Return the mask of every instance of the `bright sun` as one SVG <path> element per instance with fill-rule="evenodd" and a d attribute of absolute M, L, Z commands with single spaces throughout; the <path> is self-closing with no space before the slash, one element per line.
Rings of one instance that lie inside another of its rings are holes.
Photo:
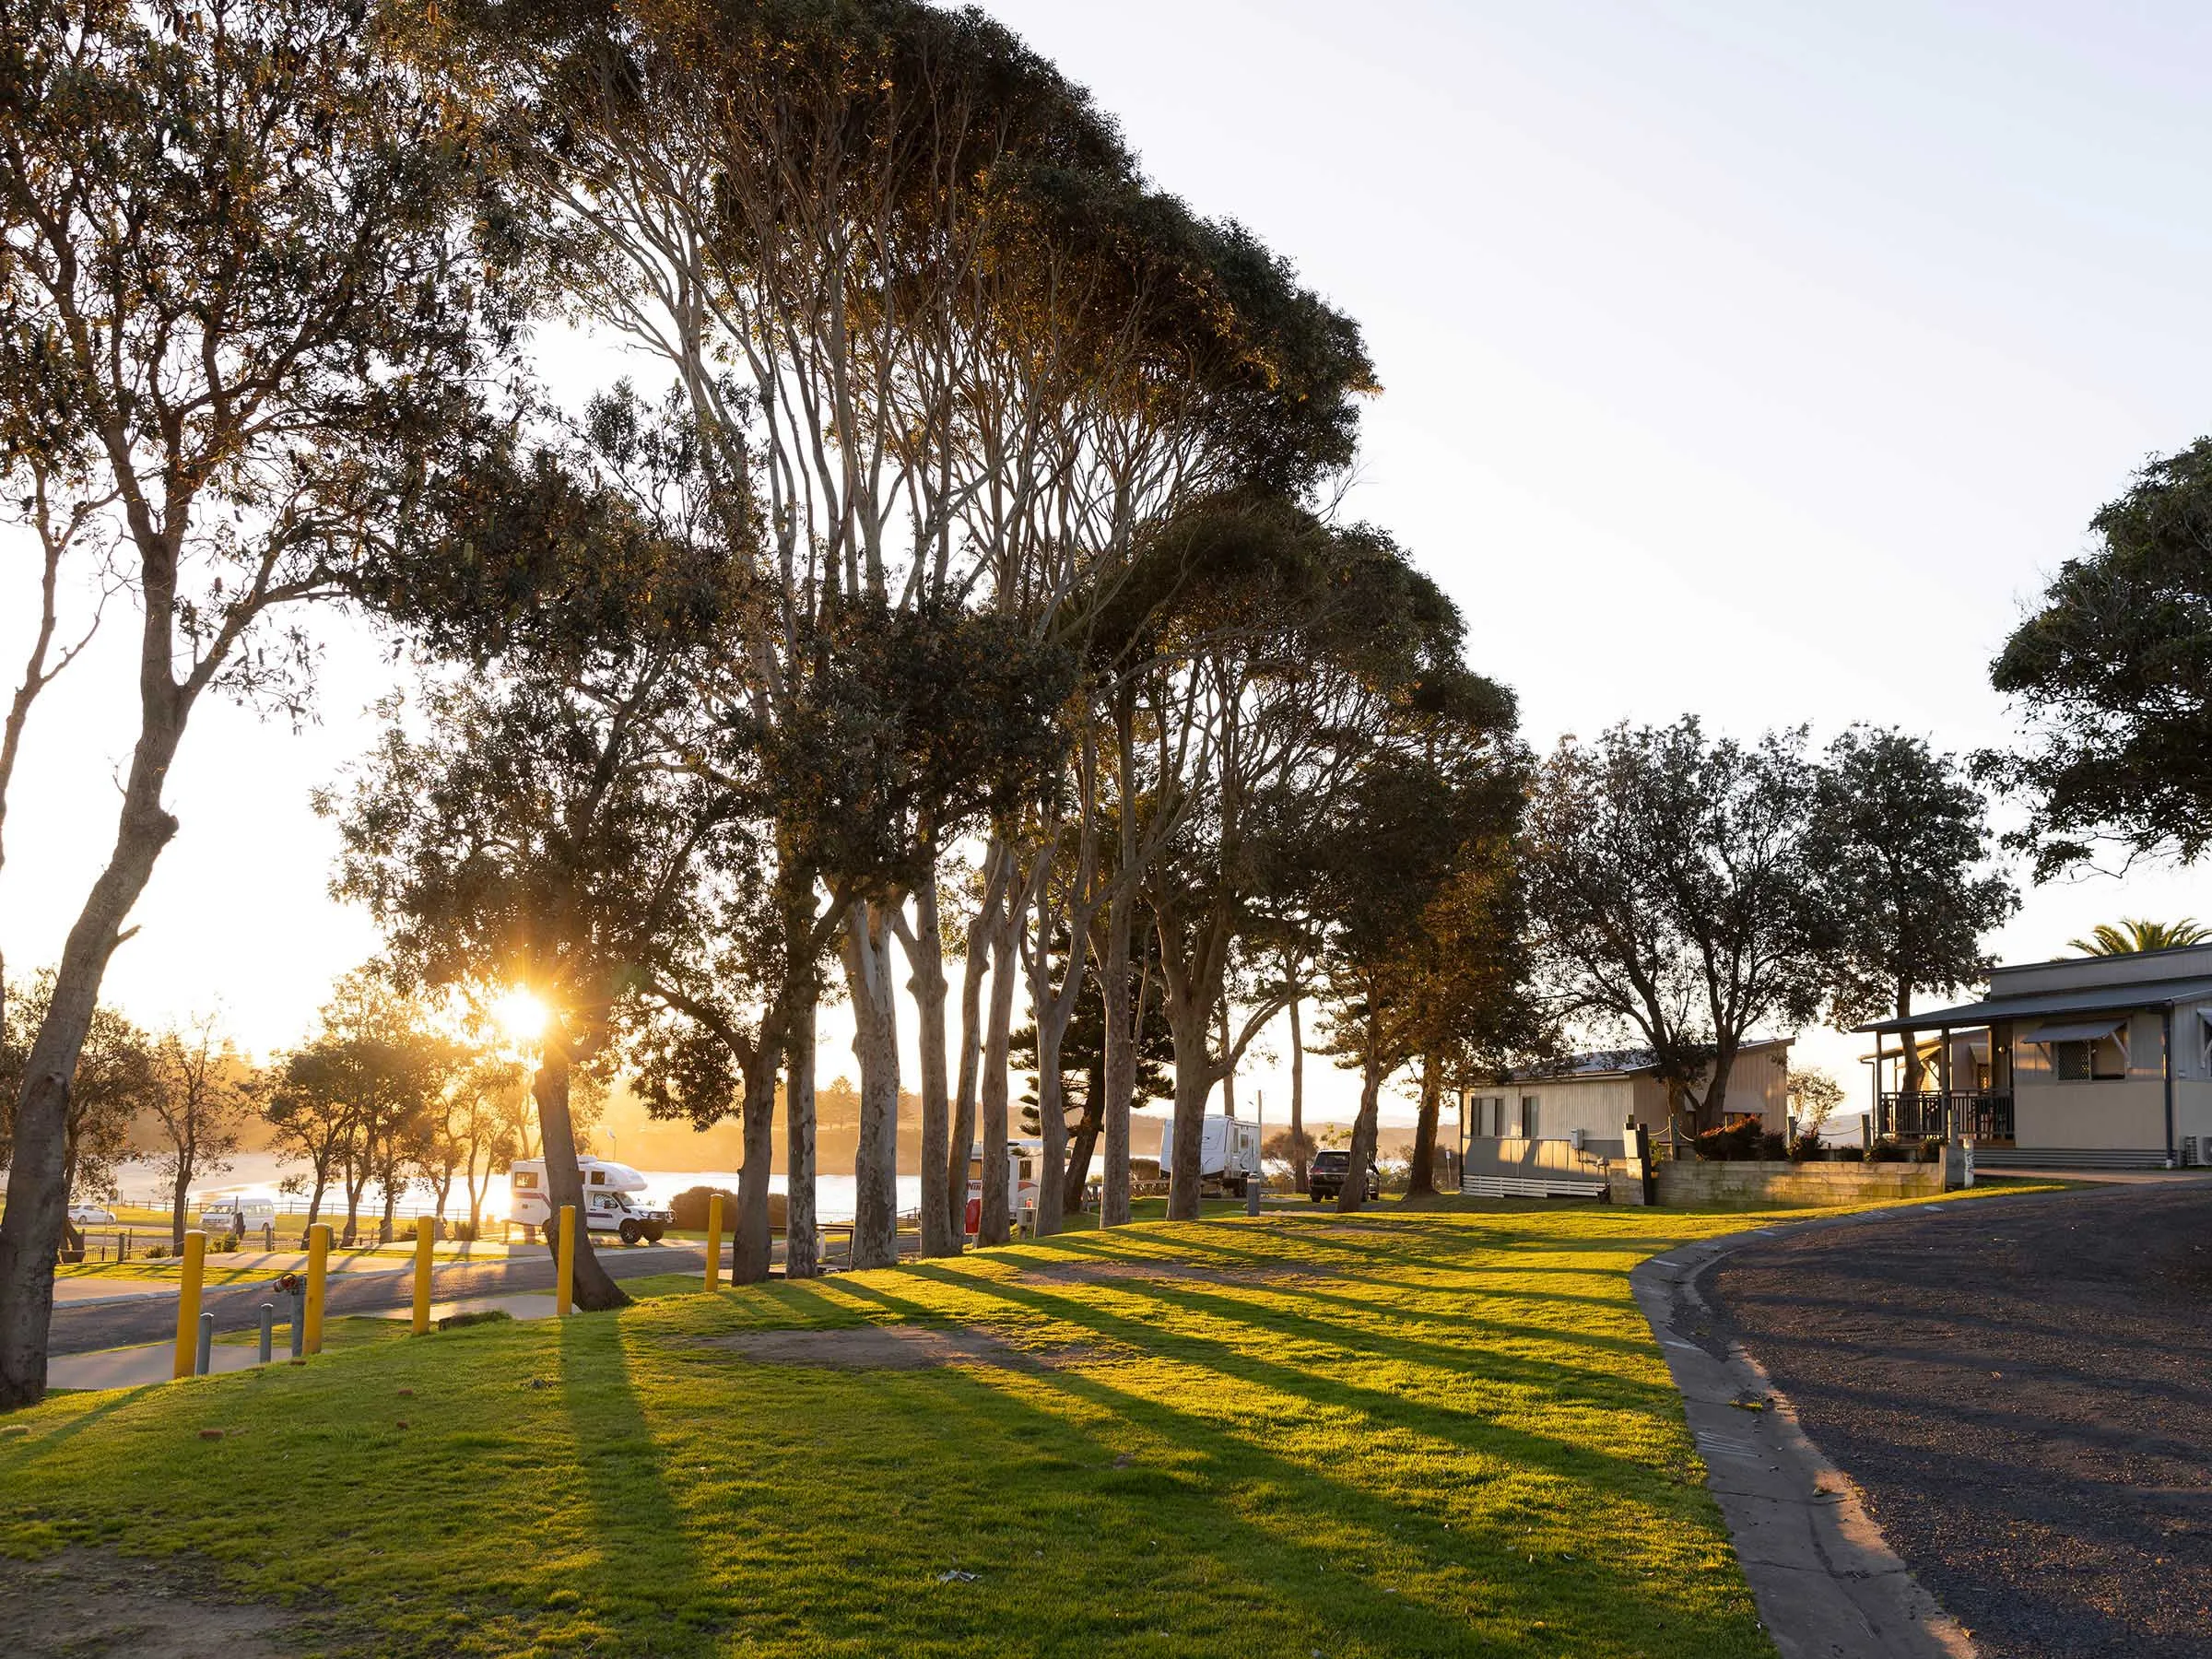
<path fill-rule="evenodd" d="M 518 988 L 506 993 L 494 1006 L 493 1011 L 500 1027 L 511 1040 L 519 1044 L 533 1044 L 541 1038 L 549 1018 L 549 1010 L 545 1003 L 530 991 Z"/>

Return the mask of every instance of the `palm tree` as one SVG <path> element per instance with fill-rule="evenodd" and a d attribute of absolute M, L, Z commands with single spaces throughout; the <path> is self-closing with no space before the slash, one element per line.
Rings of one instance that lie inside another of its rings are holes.
<path fill-rule="evenodd" d="M 2199 944 L 2212 938 L 2212 929 L 2185 917 L 2174 924 L 2124 917 L 2119 925 L 2099 924 L 2089 939 L 2071 939 L 2068 945 L 2089 956 L 2111 956 L 2178 947 Z"/>

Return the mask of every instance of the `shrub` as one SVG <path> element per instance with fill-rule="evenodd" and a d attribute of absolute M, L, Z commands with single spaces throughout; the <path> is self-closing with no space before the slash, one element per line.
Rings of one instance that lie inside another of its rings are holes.
<path fill-rule="evenodd" d="M 1759 1137 L 1757 1156 L 1760 1159 L 1769 1161 L 1780 1161 L 1789 1157 L 1790 1149 L 1786 1138 L 1779 1133 L 1764 1132 Z"/>
<path fill-rule="evenodd" d="M 1794 1162 L 1818 1161 L 1826 1155 L 1817 1127 L 1799 1135 L 1788 1147 L 1788 1157 Z"/>
<path fill-rule="evenodd" d="M 223 1253 L 236 1253 L 240 1247 L 240 1241 L 236 1234 L 223 1234 L 215 1241 L 213 1247 L 216 1252 Z"/>
<path fill-rule="evenodd" d="M 1707 1161 L 1737 1161 L 1754 1159 L 1761 1155 L 1764 1133 L 1757 1120 L 1747 1120 L 1737 1124 L 1703 1131 L 1696 1136 L 1693 1145 L 1698 1157 Z"/>
<path fill-rule="evenodd" d="M 1920 1145 L 1918 1161 L 1927 1164 L 1940 1164 L 1943 1156 L 1944 1141 L 1937 1137 L 1927 1137 Z"/>
<path fill-rule="evenodd" d="M 480 1324 L 512 1322 L 513 1316 L 509 1311 L 499 1309 L 484 1309 L 460 1312 L 441 1317 L 437 1321 L 437 1329 L 445 1331 Z"/>
<path fill-rule="evenodd" d="M 1863 1147 L 1846 1145 L 1834 1149 L 1832 1155 L 1835 1160 L 1850 1163 L 1856 1163 L 1864 1161 L 1866 1156 L 1865 1150 Z"/>
<path fill-rule="evenodd" d="M 1916 1161 L 1916 1150 L 1905 1147 L 1893 1138 L 1884 1136 L 1876 1141 L 1871 1155 L 1871 1161 L 1885 1163 Z"/>

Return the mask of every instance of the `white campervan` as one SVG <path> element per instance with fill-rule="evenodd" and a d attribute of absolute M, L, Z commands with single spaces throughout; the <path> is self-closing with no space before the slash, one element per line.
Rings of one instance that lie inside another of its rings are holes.
<path fill-rule="evenodd" d="M 660 1241 L 674 1218 L 672 1211 L 650 1207 L 641 1196 L 649 1184 L 643 1174 L 628 1165 L 580 1156 L 578 1162 L 585 1200 L 584 1219 L 588 1231 L 616 1234 L 625 1245 Z M 510 1222 L 536 1230 L 547 1246 L 557 1245 L 559 1222 L 547 1195 L 545 1159 L 518 1159 L 511 1169 Z"/>
<path fill-rule="evenodd" d="M 242 1239 L 276 1223 L 276 1210 L 273 1201 L 241 1197 L 233 1194 L 217 1194 L 203 1196 L 197 1227 L 212 1238 L 229 1237 Z"/>
<path fill-rule="evenodd" d="M 1006 1185 L 1008 1218 L 1017 1230 L 1033 1222 L 1038 1189 L 1038 1172 L 1041 1163 L 1041 1138 L 1009 1139 L 1006 1144 Z M 980 1233 L 982 1194 L 983 1151 L 981 1141 L 971 1143 L 964 1231 L 971 1237 Z"/>
<path fill-rule="evenodd" d="M 1201 1191 L 1224 1191 L 1241 1197 L 1248 1182 L 1261 1176 L 1261 1126 L 1255 1122 L 1212 1114 L 1202 1119 L 1202 1137 L 1199 1172 Z M 1171 1113 L 1162 1127 L 1159 1160 L 1163 1179 L 1169 1175 L 1173 1160 L 1175 1121 Z"/>

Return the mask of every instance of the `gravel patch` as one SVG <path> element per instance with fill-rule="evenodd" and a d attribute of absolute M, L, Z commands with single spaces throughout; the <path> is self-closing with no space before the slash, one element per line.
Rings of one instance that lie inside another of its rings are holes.
<path fill-rule="evenodd" d="M 177 1560 L 128 1559 L 105 1551 L 72 1547 L 33 1562 L 0 1559 L 0 1653 L 83 1659 L 125 1654 L 131 1659 L 283 1659 L 301 1652 L 300 1630 L 293 1616 L 282 1609 L 222 1596 L 212 1574 Z"/>

